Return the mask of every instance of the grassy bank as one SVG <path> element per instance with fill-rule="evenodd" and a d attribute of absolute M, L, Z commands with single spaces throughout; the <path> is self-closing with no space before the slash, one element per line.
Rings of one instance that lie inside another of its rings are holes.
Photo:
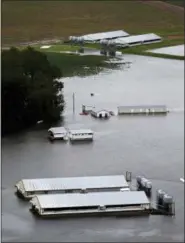
<path fill-rule="evenodd" d="M 182 59 L 182 57 L 171 56 L 151 53 L 146 53 L 146 50 L 175 45 L 184 43 L 184 13 L 176 8 L 175 12 L 172 8 L 166 8 L 156 2 L 152 4 L 148 1 L 56 1 L 3 1 L 2 6 L 2 45 L 17 45 L 21 42 L 25 42 L 37 40 L 50 39 L 58 38 L 62 40 L 71 35 L 81 35 L 90 33 L 122 29 L 131 34 L 141 34 L 154 32 L 164 38 L 163 42 L 154 44 L 138 46 L 122 50 L 125 53 L 144 55 Z M 34 47 L 47 53 L 47 54 L 56 56 L 56 60 L 61 62 L 60 58 L 66 58 L 66 55 L 60 55 L 50 54 L 47 52 L 76 51 L 78 47 L 67 45 L 52 45 L 51 48 L 42 50 L 38 44 Z M 84 60 L 90 64 L 95 62 L 95 57 L 78 57 L 69 55 L 67 58 L 73 63 L 73 59 L 75 59 L 74 63 Z M 164 1 L 177 5 L 181 5 L 183 1 L 179 0 Z M 99 48 L 99 45 L 88 45 L 86 47 Z M 104 57 L 98 57 L 97 63 Z M 91 59 L 93 61 L 87 61 Z"/>
<path fill-rule="evenodd" d="M 106 57 L 100 56 L 81 56 L 73 54 L 69 54 L 52 52 L 45 52 L 47 56 L 49 61 L 54 65 L 58 66 L 61 70 L 64 77 L 68 77 L 76 75 L 80 76 L 84 76 L 88 75 L 95 74 L 102 70 L 103 67 L 106 67 L 106 64 L 104 62 L 106 59 Z"/>
<path fill-rule="evenodd" d="M 107 57 L 106 56 L 86 55 L 79 55 L 79 54 L 75 52 L 79 50 L 79 46 L 72 46 L 68 44 L 60 44 L 52 45 L 48 48 L 44 49 L 40 48 L 44 45 L 36 44 L 38 45 L 31 45 L 31 47 L 38 51 L 42 52 L 46 54 L 51 64 L 55 65 L 60 68 L 64 77 L 68 77 L 77 75 L 80 76 L 85 76 L 95 74 L 102 70 L 102 68 L 109 66 L 103 61 L 107 61 Z M 18 47 L 21 51 L 22 50 L 28 47 L 26 46 L 20 46 Z M 97 48 L 97 45 L 95 45 L 94 48 Z M 91 48 L 92 50 L 92 45 Z"/>

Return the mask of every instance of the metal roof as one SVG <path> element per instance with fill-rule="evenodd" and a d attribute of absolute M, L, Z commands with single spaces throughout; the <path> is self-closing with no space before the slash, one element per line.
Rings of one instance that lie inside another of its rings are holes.
<path fill-rule="evenodd" d="M 96 41 L 106 39 L 110 39 L 120 37 L 128 36 L 129 34 L 126 32 L 122 30 L 116 30 L 118 31 L 103 32 L 90 34 L 81 36 L 84 40 L 85 41 Z"/>
<path fill-rule="evenodd" d="M 89 129 L 74 129 L 76 130 L 71 129 L 71 131 L 69 128 L 69 132 L 72 134 L 76 134 L 89 133 L 93 133 L 93 131 Z"/>
<path fill-rule="evenodd" d="M 149 34 L 136 35 L 125 37 L 115 39 L 115 41 L 114 42 L 118 44 L 129 44 L 142 42 L 153 41 L 157 40 L 161 40 L 161 37 L 153 33 L 149 33 Z"/>
<path fill-rule="evenodd" d="M 34 200 L 36 197 L 38 201 L 41 208 L 50 208 L 75 207 L 96 206 L 122 205 L 143 204 L 149 204 L 149 201 L 146 195 L 143 191 L 127 191 L 123 192 L 110 192 L 96 193 L 76 194 L 78 193 L 72 194 L 68 194 L 38 195 L 34 197 Z"/>
<path fill-rule="evenodd" d="M 98 113 L 103 111 L 109 113 L 109 111 L 105 109 L 94 109 L 91 111 Z"/>
<path fill-rule="evenodd" d="M 66 133 L 67 132 L 65 128 L 63 127 L 52 127 L 49 129 L 47 130 L 50 131 L 54 133 Z"/>
<path fill-rule="evenodd" d="M 99 188 L 107 188 L 124 187 L 128 187 L 128 185 L 125 179 L 124 175 L 114 175 L 112 176 L 99 176 L 79 177 L 54 178 L 34 179 L 25 179 L 21 180 L 24 186 L 26 192 L 27 191 L 44 191 L 51 190 L 49 191 L 55 190 L 59 190 L 78 189 Z"/>
<path fill-rule="evenodd" d="M 144 108 L 149 109 L 156 109 L 154 108 L 158 109 L 160 108 L 161 109 L 167 109 L 165 105 L 137 105 L 135 106 L 119 106 L 118 109 L 140 109 Z"/>

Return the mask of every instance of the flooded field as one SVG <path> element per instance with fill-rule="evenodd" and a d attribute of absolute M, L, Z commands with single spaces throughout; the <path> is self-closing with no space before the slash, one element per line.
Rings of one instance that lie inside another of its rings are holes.
<path fill-rule="evenodd" d="M 78 144 L 72 145 L 68 143 L 64 144 L 59 142 L 51 144 L 46 139 L 46 130 L 37 129 L 2 139 L 2 241 L 9 242 L 89 242 L 127 242 L 183 242 L 184 238 L 184 185 L 179 179 L 184 176 L 184 61 L 179 61 L 130 55 L 125 57 L 126 61 L 132 64 L 120 67 L 120 70 L 105 70 L 98 75 L 86 77 L 75 77 L 63 79 L 64 83 L 64 93 L 66 104 L 64 119 L 64 125 L 68 127 L 81 128 L 91 128 L 95 133 L 95 141 L 91 144 Z M 132 171 L 133 175 L 144 175 L 152 181 L 154 188 L 162 188 L 175 197 L 176 207 L 176 214 L 175 218 L 160 216 L 151 216 L 147 218 L 91 218 L 48 220 L 38 220 L 29 211 L 29 204 L 19 200 L 14 194 L 14 183 L 23 178 L 31 178 L 72 176 L 124 174 L 126 170 Z M 115 116 L 106 121 L 96 120 L 89 116 L 79 116 L 82 104 L 89 105 L 116 111 L 118 105 L 165 104 L 172 111 L 166 116 Z M 75 115 L 72 114 L 72 96 L 75 92 Z M 95 93 L 94 97 L 89 95 Z"/>

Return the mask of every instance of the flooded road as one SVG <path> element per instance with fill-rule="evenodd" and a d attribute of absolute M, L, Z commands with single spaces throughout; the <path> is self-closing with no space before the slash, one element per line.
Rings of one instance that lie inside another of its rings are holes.
<path fill-rule="evenodd" d="M 72 241 L 77 242 L 102 242 L 130 242 L 134 241 L 147 242 L 183 242 L 184 238 L 184 185 L 179 179 L 184 176 L 184 61 L 179 61 L 129 55 L 124 58 L 131 63 L 130 67 L 124 67 L 119 70 L 106 70 L 96 76 L 63 78 L 66 107 L 64 118 L 64 126 L 76 128 L 91 128 L 95 133 L 95 141 L 91 144 L 78 144 L 72 145 L 58 142 L 51 144 L 46 139 L 46 130 L 35 130 L 2 139 L 2 240 L 14 242 L 68 242 Z M 161 188 L 174 196 L 176 204 L 176 214 L 175 218 L 160 216 L 151 216 L 147 218 L 98 218 L 47 220 L 36 219 L 29 211 L 29 204 L 18 200 L 14 194 L 14 183 L 23 178 L 59 177 L 66 176 L 102 175 L 123 174 L 127 170 L 132 171 L 133 175 L 144 175 L 152 181 L 154 189 Z M 171 112 L 166 116 L 131 116 L 111 117 L 109 121 L 100 121 L 88 116 L 79 116 L 82 104 L 90 105 L 115 111 L 118 105 L 161 104 L 167 105 Z M 72 96 L 75 92 L 75 116 L 72 115 Z M 92 98 L 89 93 L 96 93 Z"/>

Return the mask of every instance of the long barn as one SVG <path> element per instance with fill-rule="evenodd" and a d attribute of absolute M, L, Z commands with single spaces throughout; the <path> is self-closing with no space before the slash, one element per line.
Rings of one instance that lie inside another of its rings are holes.
<path fill-rule="evenodd" d="M 168 111 L 167 107 L 164 105 L 139 105 L 137 106 L 119 106 L 118 109 L 118 115 L 131 114 L 166 114 Z"/>
<path fill-rule="evenodd" d="M 36 195 L 44 194 L 63 193 L 74 193 L 93 192 L 118 191 L 123 188 L 129 189 L 129 186 L 124 176 L 125 175 L 114 175 L 112 176 L 100 176 L 78 177 L 55 178 L 33 179 L 23 179 L 16 183 L 17 194 L 21 197 L 29 199 Z"/>
<path fill-rule="evenodd" d="M 93 216 L 102 215 L 125 215 L 129 214 L 136 215 L 150 214 L 150 203 L 148 199 L 143 191 L 126 191 L 124 192 L 106 192 L 102 193 L 72 194 L 67 194 L 45 195 L 38 195 L 32 198 L 31 202 L 31 211 L 42 217 L 72 216 L 80 216 L 89 215 Z"/>

